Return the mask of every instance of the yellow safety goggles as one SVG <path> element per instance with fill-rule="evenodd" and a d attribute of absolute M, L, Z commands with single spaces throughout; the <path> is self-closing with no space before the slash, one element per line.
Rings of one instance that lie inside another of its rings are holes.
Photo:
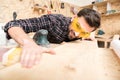
<path fill-rule="evenodd" d="M 74 18 L 71 24 L 71 30 L 72 28 L 75 32 L 79 33 L 79 36 L 77 37 L 82 38 L 80 37 L 85 38 L 86 38 L 90 36 L 90 33 L 85 31 L 81 26 L 78 21 L 78 18 Z"/>

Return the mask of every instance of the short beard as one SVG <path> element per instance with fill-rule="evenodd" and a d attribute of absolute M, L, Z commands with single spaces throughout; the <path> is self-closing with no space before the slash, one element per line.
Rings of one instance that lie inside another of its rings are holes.
<path fill-rule="evenodd" d="M 78 40 L 82 40 L 82 38 L 75 38 L 71 39 L 68 37 L 64 40 L 67 42 Z"/>

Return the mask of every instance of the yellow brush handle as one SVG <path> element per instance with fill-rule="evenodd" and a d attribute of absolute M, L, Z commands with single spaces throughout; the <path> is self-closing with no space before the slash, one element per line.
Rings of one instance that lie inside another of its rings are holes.
<path fill-rule="evenodd" d="M 4 65 L 7 66 L 17 63 L 19 61 L 21 52 L 21 48 L 14 48 L 13 51 L 8 52 L 10 53 L 6 53 L 7 55 L 3 57 L 8 59 L 4 59 L 7 60 L 3 62 L 5 62 Z"/>

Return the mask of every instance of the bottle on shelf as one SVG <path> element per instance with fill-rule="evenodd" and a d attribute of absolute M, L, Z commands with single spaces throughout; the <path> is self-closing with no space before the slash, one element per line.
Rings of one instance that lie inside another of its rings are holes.
<path fill-rule="evenodd" d="M 107 2 L 107 14 L 111 14 L 111 9 L 112 11 L 111 7 L 111 3 L 109 2 Z"/>
<path fill-rule="evenodd" d="M 102 2 L 104 0 L 96 0 L 96 2 Z"/>
<path fill-rule="evenodd" d="M 97 6 L 93 5 L 93 10 L 99 11 L 98 10 Z"/>

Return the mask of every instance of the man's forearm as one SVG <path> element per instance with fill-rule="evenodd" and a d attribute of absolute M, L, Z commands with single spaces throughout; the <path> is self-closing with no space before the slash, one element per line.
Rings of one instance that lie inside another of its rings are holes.
<path fill-rule="evenodd" d="M 23 46 L 24 44 L 24 40 L 27 40 L 34 43 L 34 41 L 24 32 L 22 28 L 18 27 L 11 27 L 8 31 L 9 35 L 17 42 L 21 45 L 19 46 Z"/>

